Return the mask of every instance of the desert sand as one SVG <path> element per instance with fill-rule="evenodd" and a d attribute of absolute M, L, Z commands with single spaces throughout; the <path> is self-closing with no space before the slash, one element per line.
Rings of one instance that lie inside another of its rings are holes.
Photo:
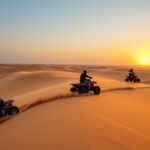
<path fill-rule="evenodd" d="M 6 99 L 12 98 L 16 100 L 16 104 L 20 109 L 20 113 L 12 118 L 8 118 L 8 117 L 0 119 L 0 149 L 3 150 L 72 150 L 150 150 L 150 67 L 136 67 L 137 75 L 142 79 L 142 83 L 128 83 L 124 82 L 124 77 L 127 75 L 128 67 L 124 67 L 120 66 L 116 67 L 112 66 L 92 66 L 58 65 L 0 65 L 0 96 Z M 78 82 L 81 71 L 86 68 L 89 72 L 89 73 L 102 88 L 102 92 L 100 95 L 96 96 L 92 94 L 82 94 L 84 95 L 72 94 L 69 91 L 70 87 L 70 83 Z"/>

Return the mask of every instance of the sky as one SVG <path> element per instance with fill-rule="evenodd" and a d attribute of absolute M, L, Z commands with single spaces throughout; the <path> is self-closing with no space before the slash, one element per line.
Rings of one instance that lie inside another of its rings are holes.
<path fill-rule="evenodd" d="M 76 0 L 0 0 L 0 63 L 22 63 L 55 64 L 83 64 L 112 65 L 129 65 L 146 64 L 150 63 L 150 0 Z"/>

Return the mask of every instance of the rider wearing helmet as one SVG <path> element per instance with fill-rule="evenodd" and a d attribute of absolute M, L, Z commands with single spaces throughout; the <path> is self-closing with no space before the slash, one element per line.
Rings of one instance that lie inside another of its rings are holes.
<path fill-rule="evenodd" d="M 87 84 L 88 86 L 89 89 L 90 87 L 90 81 L 88 80 L 93 78 L 87 75 L 87 70 L 83 70 L 83 72 L 80 77 L 80 83 L 83 84 Z"/>
<path fill-rule="evenodd" d="M 131 77 L 135 76 L 135 73 L 133 69 L 131 68 L 129 71 L 129 76 L 133 76 Z"/>

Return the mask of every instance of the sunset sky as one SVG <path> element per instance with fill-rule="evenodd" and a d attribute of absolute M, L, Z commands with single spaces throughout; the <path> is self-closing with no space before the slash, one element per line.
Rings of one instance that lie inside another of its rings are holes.
<path fill-rule="evenodd" d="M 98 64 L 127 65 L 150 65 L 150 0 L 0 0 L 0 63 L 35 63 L 42 64 L 40 63 L 55 64 Z"/>

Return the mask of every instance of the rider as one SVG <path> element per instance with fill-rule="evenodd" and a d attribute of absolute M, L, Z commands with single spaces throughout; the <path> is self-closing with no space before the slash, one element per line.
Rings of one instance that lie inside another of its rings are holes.
<path fill-rule="evenodd" d="M 87 70 L 83 70 L 83 72 L 80 77 L 80 83 L 83 84 L 87 84 L 89 89 L 90 89 L 90 83 L 89 79 L 91 79 L 93 78 L 87 75 Z"/>
<path fill-rule="evenodd" d="M 131 68 L 129 71 L 129 76 L 134 77 L 135 75 L 135 73 L 133 69 Z"/>

